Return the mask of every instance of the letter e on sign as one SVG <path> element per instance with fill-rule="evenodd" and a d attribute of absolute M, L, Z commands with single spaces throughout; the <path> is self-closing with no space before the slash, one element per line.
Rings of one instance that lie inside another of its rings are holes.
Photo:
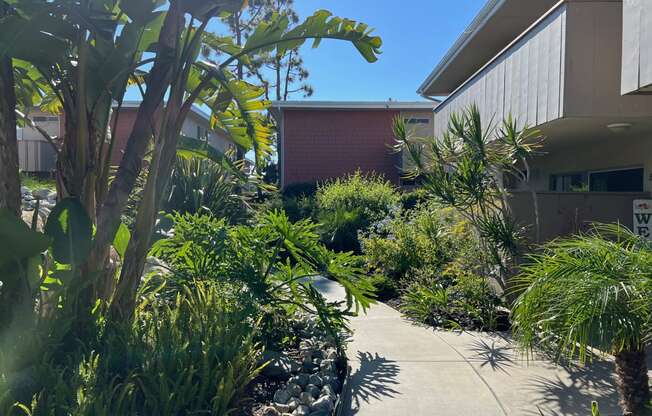
<path fill-rule="evenodd" d="M 652 200 L 634 200 L 633 205 L 633 231 L 640 236 L 652 240 Z"/>

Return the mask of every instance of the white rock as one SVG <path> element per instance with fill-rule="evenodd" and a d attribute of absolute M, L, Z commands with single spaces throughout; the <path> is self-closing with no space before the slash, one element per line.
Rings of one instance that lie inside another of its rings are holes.
<path fill-rule="evenodd" d="M 321 391 L 319 387 L 313 384 L 309 384 L 308 386 L 307 384 L 305 391 L 308 393 L 315 399 L 319 397 Z"/>
<path fill-rule="evenodd" d="M 302 392 L 299 397 L 299 401 L 304 405 L 308 405 L 309 406 L 313 403 L 315 398 L 308 392 Z"/>
<path fill-rule="evenodd" d="M 323 381 L 321 376 L 317 374 L 311 374 L 309 378 L 309 384 L 314 385 L 318 387 L 320 387 L 323 385 Z"/>
<path fill-rule="evenodd" d="M 42 199 L 46 199 L 47 198 L 49 193 L 51 192 L 49 191 L 51 190 L 43 188 L 45 189 L 39 189 L 32 191 L 32 195 L 36 198 Z"/>
<path fill-rule="evenodd" d="M 306 405 L 300 405 L 295 410 L 293 414 L 297 416 L 308 416 L 310 412 L 310 407 Z"/>
<path fill-rule="evenodd" d="M 321 397 L 312 404 L 311 409 L 313 412 L 316 411 L 323 411 L 330 412 L 333 410 L 334 406 L 333 400 L 329 397 L 328 396 L 324 396 L 322 397 Z"/>
<path fill-rule="evenodd" d="M 336 395 L 331 385 L 329 384 L 328 384 L 324 386 L 321 391 L 322 396 L 327 396 L 334 400 L 335 400 L 336 396 Z"/>
<path fill-rule="evenodd" d="M 274 402 L 282 404 L 286 404 L 290 398 L 290 394 L 287 390 L 283 389 L 280 389 L 275 392 L 274 397 Z"/>
<path fill-rule="evenodd" d="M 299 397 L 302 391 L 302 388 L 297 384 L 293 383 L 289 383 L 287 386 L 287 392 L 293 397 Z"/>

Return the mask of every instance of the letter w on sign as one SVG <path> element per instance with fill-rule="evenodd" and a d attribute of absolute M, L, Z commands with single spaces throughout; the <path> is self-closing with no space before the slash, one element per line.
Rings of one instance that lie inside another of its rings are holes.
<path fill-rule="evenodd" d="M 652 239 L 652 200 L 634 200 L 633 207 L 633 231 L 638 235 L 648 239 Z"/>

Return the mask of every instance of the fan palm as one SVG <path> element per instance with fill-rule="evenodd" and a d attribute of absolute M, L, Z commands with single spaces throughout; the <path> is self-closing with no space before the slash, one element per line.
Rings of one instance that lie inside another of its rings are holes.
<path fill-rule="evenodd" d="M 523 290 L 515 302 L 514 313 L 515 334 L 524 347 L 530 350 L 537 344 L 554 349 L 560 356 L 578 357 L 582 363 L 591 359 L 591 351 L 597 350 L 614 355 L 621 405 L 626 414 L 640 414 L 650 399 L 645 348 L 651 334 L 652 290 L 652 248 L 648 242 L 641 239 L 620 225 L 598 225 L 591 233 L 549 243 L 541 254 L 533 256 L 531 262 L 516 279 L 516 290 Z"/>

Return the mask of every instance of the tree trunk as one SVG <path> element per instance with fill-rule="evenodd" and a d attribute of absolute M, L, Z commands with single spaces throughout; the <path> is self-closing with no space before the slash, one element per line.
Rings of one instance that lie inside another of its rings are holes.
<path fill-rule="evenodd" d="M 142 169 L 143 161 L 147 147 L 154 134 L 155 114 L 162 104 L 166 92 L 170 84 L 172 70 L 174 62 L 170 57 L 177 48 L 184 24 L 184 17 L 179 2 L 173 2 L 170 7 L 165 19 L 159 38 L 157 56 L 148 78 L 146 91 L 138 111 L 136 120 L 128 139 L 124 155 L 115 178 L 101 208 L 98 212 L 97 227 L 94 246 L 89 264 L 97 269 L 101 268 L 106 262 L 109 252 L 109 248 L 120 224 L 120 216 L 125 207 L 130 194 Z"/>
<path fill-rule="evenodd" d="M 14 86 L 13 68 L 11 58 L 0 58 L 0 208 L 6 208 L 18 216 L 21 216 L 21 201 L 20 188 L 19 165 L 16 126 L 16 116 L 15 112 L 16 100 Z"/>
<path fill-rule="evenodd" d="M 625 415 L 637 416 L 643 414 L 645 408 L 649 403 L 651 398 L 650 391 L 646 360 L 646 354 L 644 348 L 633 350 L 623 350 L 615 355 L 616 374 L 621 406 Z"/>

